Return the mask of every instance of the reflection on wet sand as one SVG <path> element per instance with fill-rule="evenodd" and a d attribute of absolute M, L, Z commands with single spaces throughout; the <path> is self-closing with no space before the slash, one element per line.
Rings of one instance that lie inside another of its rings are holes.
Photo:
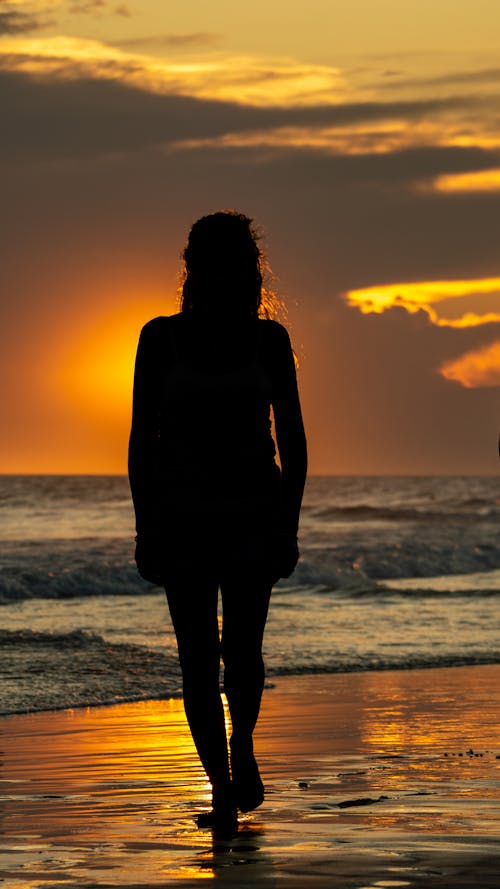
<path fill-rule="evenodd" d="M 154 701 L 83 710 L 42 713 L 1 719 L 3 762 L 0 841 L 4 849 L 1 875 L 10 887 L 82 886 L 194 886 L 206 880 L 231 888 L 312 885 L 331 889 L 379 885 L 403 885 L 448 886 L 451 873 L 456 887 L 472 885 L 472 875 L 480 867 L 482 887 L 494 887 L 500 864 L 497 842 L 499 823 L 500 729 L 497 723 L 500 667 L 485 667 L 289 678 L 266 692 L 256 745 L 267 790 L 265 806 L 242 819 L 237 837 L 222 839 L 195 827 L 196 814 L 209 806 L 210 793 L 191 740 L 181 701 Z"/>

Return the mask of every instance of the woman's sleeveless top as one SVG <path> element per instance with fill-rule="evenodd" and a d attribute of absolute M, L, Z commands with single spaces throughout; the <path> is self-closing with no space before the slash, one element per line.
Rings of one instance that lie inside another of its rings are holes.
<path fill-rule="evenodd" d="M 178 516 L 223 517 L 253 524 L 272 521 L 279 498 L 280 472 L 275 459 L 276 450 L 272 435 L 271 414 L 272 378 L 261 359 L 262 322 L 256 321 L 255 342 L 248 359 L 231 367 L 216 368 L 207 361 L 193 361 L 179 343 L 175 326 L 170 322 L 168 326 L 170 360 L 163 381 L 163 399 L 159 428 L 159 471 L 160 497 L 167 515 Z"/>

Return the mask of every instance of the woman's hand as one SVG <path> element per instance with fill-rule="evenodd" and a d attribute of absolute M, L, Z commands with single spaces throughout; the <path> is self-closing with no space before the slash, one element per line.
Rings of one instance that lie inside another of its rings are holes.
<path fill-rule="evenodd" d="M 163 572 L 162 567 L 163 562 L 162 541 L 161 535 L 156 532 L 148 532 L 144 531 L 137 534 L 136 538 L 135 559 L 138 571 L 142 578 L 156 585 L 161 585 Z"/>

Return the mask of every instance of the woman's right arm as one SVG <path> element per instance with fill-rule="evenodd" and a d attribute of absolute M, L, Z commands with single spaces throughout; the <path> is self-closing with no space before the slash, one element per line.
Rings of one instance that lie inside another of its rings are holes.
<path fill-rule="evenodd" d="M 160 372 L 157 327 L 154 320 L 144 326 L 140 335 L 135 365 L 133 397 L 132 420 L 128 454 L 128 467 L 129 479 L 136 519 L 137 534 L 154 532 L 158 525 L 158 517 L 157 493 L 155 484 L 159 425 L 160 391 Z"/>

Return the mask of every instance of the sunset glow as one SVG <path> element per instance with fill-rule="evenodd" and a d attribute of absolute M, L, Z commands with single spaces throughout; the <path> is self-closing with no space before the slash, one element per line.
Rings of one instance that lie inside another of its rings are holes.
<path fill-rule="evenodd" d="M 0 76 L 4 113 L 0 150 L 4 228 L 2 232 L 1 418 L 0 472 L 125 472 L 133 367 L 138 333 L 149 317 L 174 311 L 181 251 L 193 220 L 222 208 L 234 208 L 255 218 L 281 295 L 287 304 L 292 340 L 300 359 L 299 380 L 307 426 L 311 473 L 496 472 L 488 443 L 498 412 L 497 344 L 500 340 L 500 148 L 498 54 L 500 7 L 491 0 L 482 4 L 441 0 L 420 6 L 418 17 L 393 1 L 313 0 L 309 7 L 257 0 L 249 7 L 197 0 L 187 4 L 121 0 L 6 0 L 0 6 Z M 451 467 L 446 443 L 459 442 Z M 472 421 L 478 429 L 472 443 L 467 433 Z M 433 416 L 447 417 L 437 431 Z M 404 376 L 408 392 L 399 391 Z"/>
<path fill-rule="evenodd" d="M 70 408 L 97 422 L 105 417 L 109 421 L 113 416 L 122 421 L 130 409 L 136 348 L 141 327 L 148 319 L 148 314 L 168 314 L 177 311 L 177 297 L 163 297 L 131 302 L 109 314 L 104 312 L 100 316 L 96 310 L 92 319 L 83 319 L 75 326 L 72 338 L 67 337 L 58 351 L 53 354 L 50 376 L 54 390 L 54 398 L 58 398 Z"/>

